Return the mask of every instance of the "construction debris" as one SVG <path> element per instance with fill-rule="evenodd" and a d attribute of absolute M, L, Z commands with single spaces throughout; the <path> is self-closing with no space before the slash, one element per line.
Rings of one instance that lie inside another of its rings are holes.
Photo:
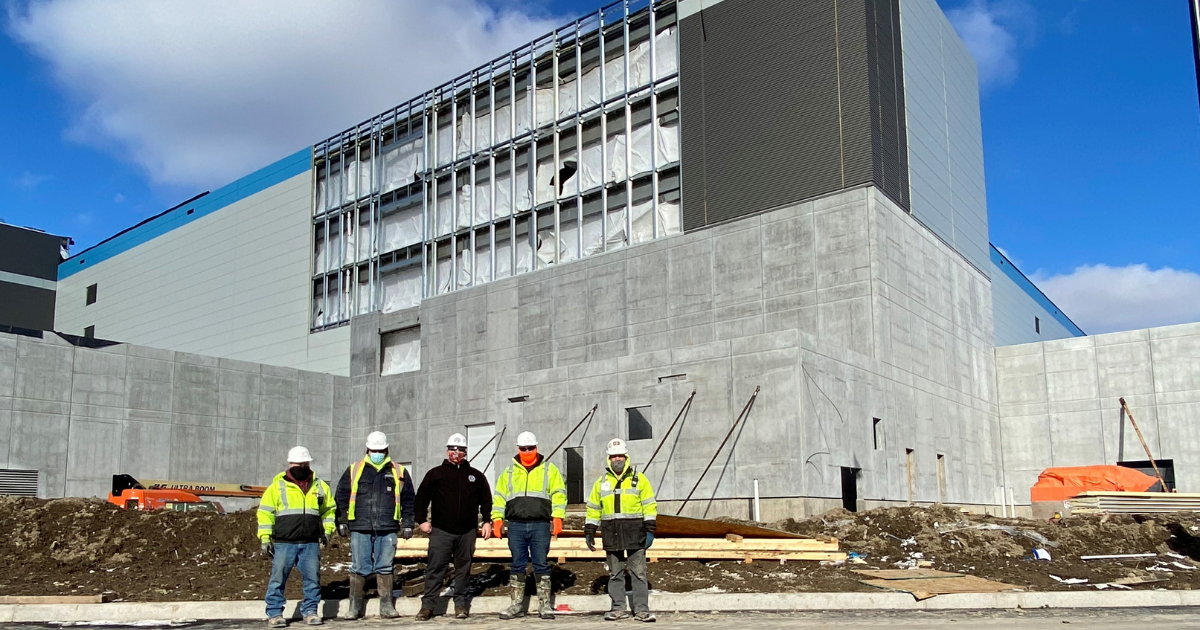
<path fill-rule="evenodd" d="M 650 587 L 659 592 L 749 593 L 754 592 L 866 592 L 878 589 L 859 580 L 881 578 L 854 573 L 851 569 L 888 571 L 912 566 L 901 573 L 909 579 L 929 578 L 922 568 L 977 577 L 1033 591 L 1080 589 L 1054 580 L 1046 574 L 1138 589 L 1200 589 L 1200 515 L 1185 513 L 1148 518 L 1123 515 L 1070 516 L 1055 523 L 962 514 L 958 509 L 897 507 L 858 513 L 836 510 L 817 517 L 773 523 L 721 522 L 715 525 L 720 536 L 683 541 L 674 536 L 657 539 L 651 551 L 677 551 L 665 543 L 716 546 L 703 554 L 741 548 L 738 560 L 689 560 L 663 557 L 649 566 Z M 250 600 L 262 598 L 271 564 L 259 554 L 254 513 L 141 512 L 123 510 L 100 500 L 74 499 L 44 500 L 0 497 L 0 553 L 8 570 L 0 573 L 0 596 L 97 596 L 108 593 L 123 601 Z M 566 595 L 603 593 L 608 580 L 603 561 L 572 560 L 551 566 L 555 590 Z M 349 544 L 336 536 L 322 553 L 323 598 L 345 598 L 348 586 Z M 482 559 L 474 567 L 470 591 L 475 596 L 500 594 L 509 577 L 503 561 Z M 769 545 L 768 555 L 821 552 L 785 548 L 789 545 L 808 547 L 834 540 L 848 561 L 800 562 L 765 561 L 755 556 Z M 423 557 L 398 560 L 396 583 L 410 596 L 423 590 Z M 1009 527 L 1038 534 L 1057 544 L 1051 561 L 1033 561 L 1034 549 L 1043 547 L 1031 537 L 1009 534 Z M 1153 551 L 1159 557 L 1093 561 L 1080 561 L 1079 555 L 1111 555 Z M 744 526 L 756 531 L 764 526 L 785 531 L 790 538 L 767 539 L 739 528 Z M 287 592 L 289 598 L 299 597 L 299 577 L 294 575 Z M 964 521 L 971 525 L 1002 525 L 1002 529 L 966 527 L 942 533 Z M 915 592 L 938 592 L 925 585 L 912 585 Z M 368 579 L 368 597 L 374 597 L 374 580 Z M 480 544 L 506 546 L 505 539 Z"/>
<path fill-rule="evenodd" d="M 872 576 L 878 579 L 861 580 L 862 583 L 880 589 L 909 592 L 919 601 L 941 594 L 964 593 L 983 593 L 1022 590 L 1013 585 L 996 582 L 975 576 L 949 572 L 917 569 L 918 570 L 854 570 L 855 573 Z"/>
<path fill-rule="evenodd" d="M 724 539 L 674 538 L 659 537 L 656 533 L 655 542 L 645 555 L 652 561 L 664 559 L 709 560 L 773 560 L 844 561 L 847 555 L 838 550 L 838 543 L 806 538 L 780 539 L 743 538 L 739 541 Z M 549 557 L 562 562 L 569 560 L 605 560 L 605 552 L 598 543 L 596 551 L 590 551 L 582 538 L 560 538 L 551 542 Z M 475 550 L 475 558 L 479 560 L 511 560 L 511 555 L 507 541 L 500 539 L 478 540 Z M 420 560 L 427 556 L 428 538 L 414 538 L 406 541 L 398 541 L 396 557 L 402 560 Z"/>

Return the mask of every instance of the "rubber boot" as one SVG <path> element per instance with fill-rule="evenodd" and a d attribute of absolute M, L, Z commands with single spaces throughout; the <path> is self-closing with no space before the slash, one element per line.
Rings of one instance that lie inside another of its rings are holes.
<path fill-rule="evenodd" d="M 377 574 L 377 588 L 379 596 L 379 602 L 380 618 L 389 619 L 397 618 L 399 616 L 397 611 L 394 606 L 393 594 L 394 574 Z"/>
<path fill-rule="evenodd" d="M 552 592 L 550 575 L 537 576 L 537 593 L 539 600 L 538 612 L 541 619 L 554 619 L 555 616 L 551 602 L 551 594 Z"/>
<path fill-rule="evenodd" d="M 362 617 L 364 613 L 364 597 L 365 577 L 351 572 L 349 580 L 350 587 L 349 608 L 347 615 L 347 619 L 357 619 Z"/>
<path fill-rule="evenodd" d="M 525 584 L 525 576 L 523 573 L 519 575 L 511 575 L 509 584 L 510 588 L 511 605 L 500 613 L 499 617 L 504 620 L 516 618 L 525 616 L 525 610 L 523 605 Z"/>

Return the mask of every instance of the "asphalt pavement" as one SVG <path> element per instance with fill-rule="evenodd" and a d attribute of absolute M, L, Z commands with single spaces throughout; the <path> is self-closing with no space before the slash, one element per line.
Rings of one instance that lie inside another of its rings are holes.
<path fill-rule="evenodd" d="M 1152 627 L 1156 630 L 1183 628 L 1200 628 L 1200 613 L 1191 608 L 1158 608 L 1154 609 L 1053 609 L 1049 610 L 856 612 L 752 613 L 677 613 L 660 614 L 655 625 L 643 624 L 631 619 L 608 623 L 595 614 L 561 615 L 553 621 L 530 618 L 502 621 L 493 615 L 478 615 L 464 621 L 440 617 L 428 622 L 417 623 L 410 617 L 385 621 L 376 618 L 355 621 L 327 620 L 322 628 L 330 630 L 376 630 L 402 628 L 436 628 L 444 630 L 460 627 L 475 630 L 538 628 L 546 630 L 557 628 L 576 630 L 609 628 L 677 628 L 722 630 L 761 628 L 804 630 L 821 628 L 877 630 L 915 630 L 953 628 L 1000 630 L 1065 628 L 1126 630 Z M 216 630 L 265 629 L 265 621 L 236 621 L 184 622 L 164 623 L 156 627 L 195 630 Z M 86 623 L 8 624 L 13 628 L 57 630 L 66 627 L 97 627 L 96 622 Z M 113 623 L 103 623 L 104 628 L 155 627 L 145 622 L 123 626 Z M 292 622 L 289 628 L 309 630 L 302 622 Z"/>

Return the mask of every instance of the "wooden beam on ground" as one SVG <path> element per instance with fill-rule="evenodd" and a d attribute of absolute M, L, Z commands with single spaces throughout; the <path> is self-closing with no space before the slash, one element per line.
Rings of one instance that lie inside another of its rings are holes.
<path fill-rule="evenodd" d="M 740 542 L 723 540 L 656 538 L 654 545 L 647 552 L 647 557 L 652 561 L 659 559 L 760 560 L 845 560 L 846 554 L 839 551 L 837 542 L 826 542 L 809 539 L 744 539 Z M 595 552 L 588 550 L 585 541 L 578 539 L 559 539 L 552 541 L 548 556 L 563 562 L 567 560 L 602 560 L 606 556 L 600 544 Z M 506 540 L 502 539 L 477 540 L 474 557 L 478 560 L 495 560 L 512 558 Z M 396 558 L 419 559 L 427 556 L 428 538 L 414 538 L 407 541 L 398 541 Z"/>

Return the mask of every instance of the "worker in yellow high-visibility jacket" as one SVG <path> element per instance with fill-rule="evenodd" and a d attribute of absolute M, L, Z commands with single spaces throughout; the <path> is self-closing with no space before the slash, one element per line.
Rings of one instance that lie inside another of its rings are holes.
<path fill-rule="evenodd" d="M 657 517 L 657 502 L 649 479 L 631 464 L 625 442 L 618 438 L 610 441 L 606 447 L 609 463 L 604 474 L 595 481 L 587 502 L 585 528 L 585 540 L 589 549 L 595 551 L 595 537 L 597 530 L 601 531 L 610 575 L 608 590 L 612 603 L 611 610 L 604 615 L 604 620 L 616 620 L 628 617 L 625 600 L 625 574 L 632 577 L 633 616 L 639 621 L 654 622 L 656 617 L 649 611 L 646 549 L 652 546 Z"/>
<path fill-rule="evenodd" d="M 335 505 L 333 495 L 327 483 L 316 476 L 309 466 L 313 458 L 307 448 L 298 445 L 288 452 L 288 470 L 276 476 L 266 487 L 257 512 L 257 531 L 263 555 L 272 557 L 272 567 L 265 600 L 269 628 L 281 628 L 287 625 L 283 615 L 285 605 L 284 588 L 292 567 L 300 568 L 303 584 L 303 599 L 300 610 L 307 625 L 323 625 L 318 610 L 321 594 L 319 571 L 320 563 L 320 546 L 326 544 L 335 527 Z"/>
<path fill-rule="evenodd" d="M 553 620 L 554 614 L 550 604 L 551 590 L 550 567 L 547 558 L 552 537 L 560 534 L 567 502 L 565 482 L 559 469 L 538 453 L 536 436 L 530 432 L 524 432 L 517 436 L 518 453 L 514 460 L 498 477 L 492 504 L 493 535 L 500 535 L 504 521 L 508 521 L 508 543 L 513 559 L 510 574 L 511 605 L 499 615 L 502 620 L 526 615 L 523 604 L 526 566 L 531 562 L 536 576 L 540 618 Z"/>

